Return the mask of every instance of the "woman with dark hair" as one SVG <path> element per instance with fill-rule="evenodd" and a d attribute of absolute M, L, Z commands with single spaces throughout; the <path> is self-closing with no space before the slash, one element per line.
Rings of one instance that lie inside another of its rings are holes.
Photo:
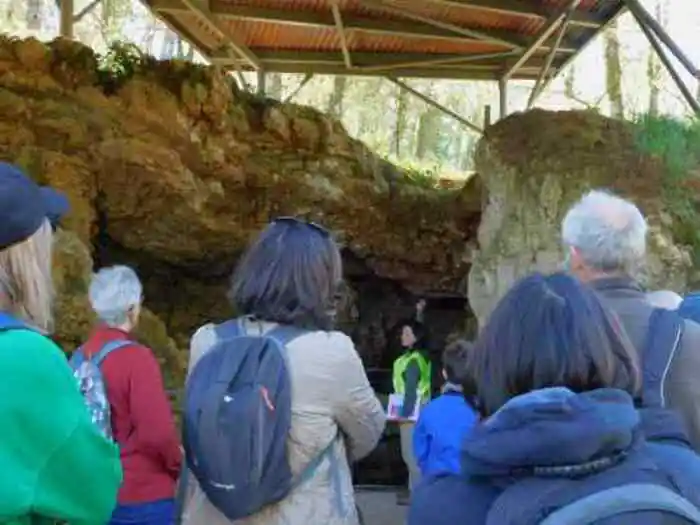
<path fill-rule="evenodd" d="M 349 460 L 358 460 L 369 454 L 376 446 L 385 426 L 385 417 L 382 407 L 369 383 L 359 356 L 350 338 L 334 329 L 336 299 L 343 275 L 340 252 L 330 233 L 318 225 L 293 218 L 282 218 L 274 221 L 263 231 L 244 255 L 234 274 L 229 296 L 236 311 L 242 315 L 238 324 L 247 335 L 265 335 L 281 325 L 303 330 L 302 334 L 285 345 L 285 358 L 291 386 L 291 424 L 287 442 L 287 456 L 293 475 L 303 478 L 282 500 L 265 506 L 252 516 L 231 522 L 207 499 L 197 482 L 186 497 L 182 522 L 186 525 L 302 525 L 358 525 L 358 519 L 354 499 Z M 217 344 L 216 325 L 210 324 L 198 329 L 191 341 L 190 372 L 201 358 Z M 310 464 L 316 464 L 311 471 L 307 470 Z"/>
<path fill-rule="evenodd" d="M 395 361 L 393 365 L 393 385 L 394 393 L 404 397 L 397 422 L 399 424 L 402 458 L 407 468 L 409 477 L 407 491 L 398 492 L 397 501 L 399 505 L 407 505 L 410 499 L 410 493 L 417 485 L 420 480 L 420 470 L 413 451 L 413 436 L 416 420 L 412 416 L 416 410 L 416 405 L 427 403 L 430 399 L 432 380 L 432 369 L 430 360 L 427 354 L 427 335 L 424 325 L 420 322 L 413 320 L 409 320 L 400 324 L 400 340 L 402 353 Z"/>
<path fill-rule="evenodd" d="M 674 426 L 678 420 L 662 409 L 638 409 L 634 402 L 647 394 L 647 383 L 641 389 L 641 375 L 635 351 L 616 318 L 603 308 L 594 291 L 567 275 L 557 274 L 546 277 L 537 273 L 518 282 L 498 304 L 478 339 L 469 361 L 473 383 L 464 387 L 476 395 L 482 420 L 463 441 L 462 474 L 431 478 L 414 494 L 408 525 L 445 525 L 454 523 L 527 525 L 546 522 L 561 525 L 573 523 L 555 511 L 570 511 L 587 497 L 608 498 L 598 509 L 617 512 L 589 520 L 592 507 L 587 507 L 582 519 L 574 523 L 635 524 L 698 524 L 700 461 L 693 453 L 681 427 Z M 686 519 L 659 510 L 662 498 L 666 509 L 685 505 Z"/>

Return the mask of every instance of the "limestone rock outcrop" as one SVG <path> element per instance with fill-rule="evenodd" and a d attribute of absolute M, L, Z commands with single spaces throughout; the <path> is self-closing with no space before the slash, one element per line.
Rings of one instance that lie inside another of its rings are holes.
<path fill-rule="evenodd" d="M 663 196 L 665 169 L 659 160 L 641 151 L 636 142 L 633 126 L 629 123 L 610 119 L 589 111 L 554 112 L 534 110 L 523 114 L 515 114 L 488 128 L 476 151 L 476 168 L 485 186 L 488 195 L 478 232 L 478 248 L 473 259 L 467 287 L 470 305 L 481 323 L 485 320 L 499 299 L 517 279 L 535 270 L 547 272 L 561 269 L 564 255 L 561 243 L 560 224 L 568 208 L 588 190 L 597 188 L 608 189 L 634 200 L 650 221 L 649 258 L 644 278 L 651 288 L 684 289 L 691 269 L 691 255 L 688 246 L 679 245 L 672 235 L 674 219 L 666 212 Z"/>
<path fill-rule="evenodd" d="M 477 229 L 481 203 L 479 181 L 473 181 L 463 190 L 427 189 L 410 182 L 399 170 L 347 135 L 341 124 L 310 108 L 257 98 L 240 90 L 213 69 L 177 61 L 159 62 L 148 57 L 114 54 L 107 70 L 90 48 L 60 39 L 45 45 L 35 40 L 0 39 L 0 158 L 20 164 L 34 179 L 66 191 L 73 207 L 57 240 L 56 260 L 57 300 L 57 339 L 69 350 L 80 344 L 92 321 L 85 296 L 93 264 L 124 262 L 135 265 L 145 282 L 147 306 L 154 311 L 145 313 L 141 334 L 180 376 L 184 365 L 182 349 L 196 324 L 230 314 L 224 298 L 227 276 L 251 237 L 274 216 L 300 215 L 322 223 L 337 234 L 347 252 L 360 259 L 372 275 L 410 291 L 455 291 L 470 265 L 464 247 Z"/>

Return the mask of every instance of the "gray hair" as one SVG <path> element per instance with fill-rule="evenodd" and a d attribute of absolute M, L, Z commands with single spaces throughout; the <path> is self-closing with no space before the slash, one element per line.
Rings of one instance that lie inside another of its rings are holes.
<path fill-rule="evenodd" d="M 109 326 L 116 327 L 122 326 L 127 322 L 129 310 L 141 304 L 142 298 L 142 285 L 135 271 L 129 267 L 119 265 L 99 270 L 93 277 L 89 289 L 89 298 L 92 308 L 100 320 Z"/>
<path fill-rule="evenodd" d="M 54 295 L 52 275 L 52 255 L 53 233 L 48 219 L 31 237 L 0 251 L 0 309 L 21 319 L 47 334 L 53 327 L 53 315 L 52 311 Z"/>
<path fill-rule="evenodd" d="M 588 193 L 567 212 L 562 224 L 562 239 L 565 244 L 578 250 L 585 263 L 593 269 L 603 273 L 622 273 L 633 277 L 643 264 L 646 252 L 646 237 L 648 228 L 646 220 L 635 204 L 605 191 L 595 190 Z"/>
<path fill-rule="evenodd" d="M 647 301 L 657 308 L 661 308 L 669 310 L 677 310 L 680 306 L 684 298 L 675 292 L 668 290 L 661 290 L 647 293 Z"/>

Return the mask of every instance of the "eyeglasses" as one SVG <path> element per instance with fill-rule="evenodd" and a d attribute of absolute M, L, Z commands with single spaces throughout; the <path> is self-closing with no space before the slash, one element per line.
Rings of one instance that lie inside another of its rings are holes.
<path fill-rule="evenodd" d="M 332 234 L 328 229 L 321 225 L 317 223 L 300 218 L 295 217 L 291 216 L 284 216 L 273 219 L 272 223 L 285 223 L 301 225 L 305 226 L 310 227 L 327 237 L 328 237 Z"/>

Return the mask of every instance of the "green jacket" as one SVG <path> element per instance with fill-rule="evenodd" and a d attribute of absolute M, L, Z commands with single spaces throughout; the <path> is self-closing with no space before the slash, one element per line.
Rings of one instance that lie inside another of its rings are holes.
<path fill-rule="evenodd" d="M 8 330 L 0 334 L 0 525 L 50 524 L 57 521 L 77 525 L 103 525 L 108 522 L 116 503 L 117 492 L 123 478 L 117 446 L 103 437 L 93 424 L 63 353 L 50 339 L 29 330 Z"/>

